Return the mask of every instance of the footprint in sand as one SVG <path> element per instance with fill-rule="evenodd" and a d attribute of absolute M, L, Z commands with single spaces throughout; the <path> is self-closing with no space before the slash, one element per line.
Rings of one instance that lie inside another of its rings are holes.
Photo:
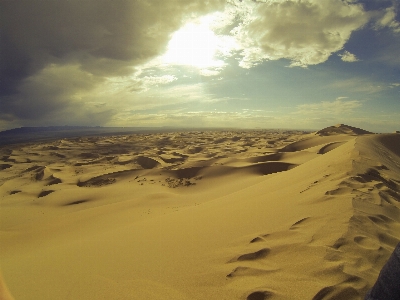
<path fill-rule="evenodd" d="M 41 191 L 37 197 L 39 198 L 44 197 L 54 192 L 54 190 L 44 190 L 46 191 Z"/>
<path fill-rule="evenodd" d="M 360 299 L 360 295 L 358 291 L 352 287 L 346 286 L 343 287 L 339 285 L 335 285 L 337 286 L 329 286 L 322 289 L 312 298 L 312 300 L 339 299 Z"/>
<path fill-rule="evenodd" d="M 391 219 L 384 215 L 373 215 L 367 217 L 378 227 L 386 230 L 388 226 L 388 224 L 390 224 L 394 222 L 395 221 Z"/>
<path fill-rule="evenodd" d="M 393 248 L 397 245 L 399 241 L 398 237 L 396 237 L 388 233 L 383 232 L 378 234 L 378 238 L 381 244 L 387 245 Z"/>
<path fill-rule="evenodd" d="M 256 237 L 249 242 L 252 243 L 265 242 L 265 239 L 264 239 L 260 237 Z"/>
<path fill-rule="evenodd" d="M 374 250 L 378 250 L 381 248 L 379 244 L 375 242 L 371 239 L 365 236 L 355 236 L 354 238 L 354 242 L 361 247 L 365 249 Z"/>
<path fill-rule="evenodd" d="M 69 206 L 76 205 L 88 202 L 90 200 L 79 200 L 71 202 L 61 205 L 64 206 Z"/>
<path fill-rule="evenodd" d="M 21 192 L 21 190 L 13 190 L 9 192 L 9 195 L 13 195 Z"/>
<path fill-rule="evenodd" d="M 325 195 L 345 195 L 350 193 L 354 190 L 352 188 L 348 187 L 340 187 L 333 190 L 327 191 L 326 191 Z"/>
<path fill-rule="evenodd" d="M 246 300 L 263 300 L 270 299 L 273 295 L 273 293 L 268 291 L 256 291 L 247 296 Z"/>
<path fill-rule="evenodd" d="M 296 222 L 291 226 L 289 230 L 291 230 L 298 229 L 299 227 L 299 225 L 304 225 L 304 224 L 308 219 L 309 221 L 309 217 L 306 217 Z"/>
<path fill-rule="evenodd" d="M 241 276 L 255 276 L 264 275 L 273 272 L 277 271 L 279 269 L 261 269 L 259 268 L 245 267 L 240 266 L 236 268 L 225 277 L 231 278 Z"/>
<path fill-rule="evenodd" d="M 253 252 L 241 255 L 230 260 L 229 262 L 246 261 L 251 261 L 261 259 L 265 257 L 269 254 L 271 250 L 268 248 L 263 248 L 263 249 Z"/>

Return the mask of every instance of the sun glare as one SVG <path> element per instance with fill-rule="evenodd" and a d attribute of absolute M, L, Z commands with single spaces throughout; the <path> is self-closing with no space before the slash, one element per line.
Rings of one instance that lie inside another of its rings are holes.
<path fill-rule="evenodd" d="M 217 67 L 223 65 L 222 61 L 215 58 L 218 48 L 219 42 L 220 44 L 219 38 L 210 28 L 210 23 L 209 19 L 203 19 L 196 23 L 188 23 L 176 32 L 173 35 L 169 43 L 167 52 L 163 57 L 163 62 L 168 64 L 187 65 L 199 68 Z"/>

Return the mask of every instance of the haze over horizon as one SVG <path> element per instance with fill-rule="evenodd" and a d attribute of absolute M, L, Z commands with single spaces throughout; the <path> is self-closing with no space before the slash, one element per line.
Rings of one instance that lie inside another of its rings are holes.
<path fill-rule="evenodd" d="M 189 1 L 180 0 L 62 1 L 40 1 L 34 0 L 8 1 L 0 0 L 0 131 L 23 126 L 45 126 L 64 125 L 146 127 L 172 126 L 179 127 L 218 127 L 320 129 L 334 124 L 343 123 L 375 132 L 391 132 L 400 129 L 400 25 L 399 2 L 394 0 L 301 0 L 242 0 Z"/>

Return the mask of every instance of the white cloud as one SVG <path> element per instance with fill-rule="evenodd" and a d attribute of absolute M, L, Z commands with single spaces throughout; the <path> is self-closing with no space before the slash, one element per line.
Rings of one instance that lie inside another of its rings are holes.
<path fill-rule="evenodd" d="M 334 81 L 329 87 L 343 90 L 347 90 L 350 92 L 359 92 L 369 94 L 373 94 L 381 91 L 384 90 L 384 86 L 388 85 L 381 82 L 376 82 L 363 78 L 356 77 L 354 78 L 348 78 Z"/>
<path fill-rule="evenodd" d="M 276 118 L 264 113 L 254 113 L 247 111 L 228 112 L 224 111 L 218 111 L 184 111 L 170 112 L 162 111 L 150 114 L 139 112 L 121 117 L 123 124 L 129 123 L 133 123 L 140 126 L 161 126 L 167 123 L 171 126 L 220 127 L 240 127 L 249 128 L 271 126 L 272 122 Z"/>
<path fill-rule="evenodd" d="M 296 1 L 292 0 L 280 1 L 265 0 L 256 2 L 245 1 L 241 2 L 234 2 L 237 8 L 237 16 L 242 22 L 231 31 L 241 47 L 242 58 L 239 64 L 243 67 L 248 68 L 259 63 L 264 60 L 274 60 L 285 58 L 292 61 L 291 66 L 303 66 L 318 64 L 326 61 L 331 54 L 341 50 L 350 37 L 351 33 L 365 25 L 369 18 L 368 14 L 364 11 L 362 5 L 340 0 L 314 0 Z"/>
<path fill-rule="evenodd" d="M 127 89 L 132 93 L 142 93 L 147 91 L 152 88 L 157 88 L 168 84 L 179 79 L 175 75 L 147 76 L 142 76 L 143 68 L 131 76 L 119 77 L 115 77 L 109 78 L 107 83 L 108 93 L 117 93 Z"/>
<path fill-rule="evenodd" d="M 333 101 L 324 101 L 317 103 L 306 104 L 302 104 L 297 106 L 297 111 L 293 114 L 298 114 L 310 116 L 310 115 L 321 116 L 329 116 L 333 115 L 338 116 L 345 114 L 349 114 L 353 112 L 357 108 L 361 107 L 362 103 L 357 100 L 344 100 L 344 97 L 340 97 Z"/>
<path fill-rule="evenodd" d="M 149 86 L 156 85 L 162 85 L 170 83 L 178 79 L 176 76 L 172 75 L 165 75 L 161 76 L 145 76 L 142 78 L 141 79 L 145 85 Z"/>
<path fill-rule="evenodd" d="M 348 51 L 344 51 L 342 54 L 338 54 L 338 56 L 340 56 L 342 61 L 349 62 L 355 62 L 360 60 L 353 54 Z"/>
<path fill-rule="evenodd" d="M 216 76 L 219 75 L 221 71 L 208 69 L 202 69 L 199 71 L 200 75 L 208 77 L 212 76 Z"/>
<path fill-rule="evenodd" d="M 400 33 L 400 22 L 396 21 L 396 12 L 395 7 L 388 7 L 381 16 L 377 19 L 376 24 L 377 29 L 387 27 L 391 29 L 396 33 Z"/>

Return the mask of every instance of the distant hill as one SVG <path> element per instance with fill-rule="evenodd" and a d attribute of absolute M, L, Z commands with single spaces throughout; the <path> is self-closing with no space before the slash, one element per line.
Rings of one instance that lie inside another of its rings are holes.
<path fill-rule="evenodd" d="M 98 127 L 82 126 L 50 126 L 46 127 L 24 127 L 7 130 L 0 132 L 0 146 L 2 145 L 22 143 L 32 142 L 53 140 L 65 138 L 71 138 L 87 136 L 112 135 L 135 133 L 151 132 L 157 130 L 156 128 L 144 127 L 104 127 L 96 126 Z M 157 129 L 161 131 L 162 127 Z"/>
<path fill-rule="evenodd" d="M 373 133 L 362 129 L 343 124 L 336 124 L 338 125 L 331 126 L 318 131 L 314 134 L 324 136 L 336 135 L 341 134 L 354 135 L 373 134 Z"/>

